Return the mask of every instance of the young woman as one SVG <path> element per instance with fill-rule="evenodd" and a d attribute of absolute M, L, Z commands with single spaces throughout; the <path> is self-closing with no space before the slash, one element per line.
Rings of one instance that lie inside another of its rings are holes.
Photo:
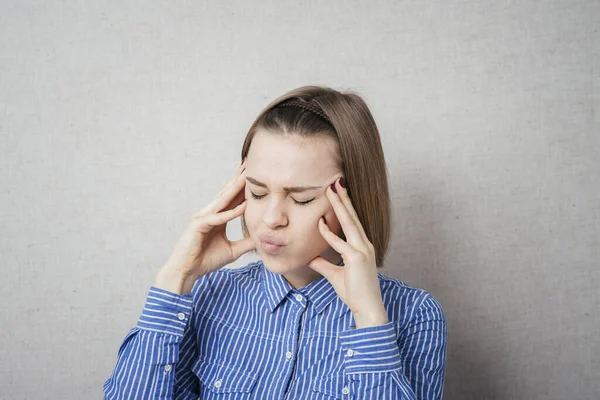
<path fill-rule="evenodd" d="M 442 307 L 429 293 L 378 273 L 389 243 L 391 213 L 385 162 L 378 130 L 368 107 L 358 95 L 309 85 L 293 90 L 270 103 L 252 124 L 242 148 L 242 165 L 211 203 L 195 213 L 169 259 L 158 272 L 137 326 L 129 332 L 119 350 L 115 369 L 104 385 L 105 398 L 112 399 L 442 399 L 447 343 L 446 323 Z M 244 239 L 232 243 L 226 236 L 226 223 L 241 216 Z M 238 269 L 220 269 L 250 251 L 256 251 L 261 259 Z"/>

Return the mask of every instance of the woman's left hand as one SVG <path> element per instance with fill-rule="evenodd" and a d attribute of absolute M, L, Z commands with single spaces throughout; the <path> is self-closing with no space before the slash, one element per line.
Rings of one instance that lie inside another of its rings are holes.
<path fill-rule="evenodd" d="M 350 309 L 354 316 L 357 328 L 382 325 L 388 323 L 388 316 L 382 299 L 377 272 L 374 247 L 367 237 L 352 204 L 346 189 L 339 184 L 339 178 L 334 183 L 337 193 L 333 191 L 331 186 L 326 189 L 326 194 L 339 221 L 347 241 L 343 240 L 329 229 L 322 216 L 318 223 L 320 232 L 324 238 L 342 257 L 344 263 L 343 267 L 335 265 L 319 256 L 312 260 L 308 266 L 322 275 L 331 283 L 340 298 Z"/>

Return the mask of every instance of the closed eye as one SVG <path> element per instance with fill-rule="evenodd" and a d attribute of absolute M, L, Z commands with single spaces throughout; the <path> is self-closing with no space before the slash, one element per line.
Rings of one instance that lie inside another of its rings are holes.
<path fill-rule="evenodd" d="M 256 200 L 259 200 L 265 197 L 267 195 L 257 195 L 250 191 L 252 198 Z M 294 199 L 293 199 L 296 204 L 301 205 L 306 205 L 310 203 L 314 200 L 314 198 L 312 199 L 307 201 L 301 202 L 297 201 Z"/>

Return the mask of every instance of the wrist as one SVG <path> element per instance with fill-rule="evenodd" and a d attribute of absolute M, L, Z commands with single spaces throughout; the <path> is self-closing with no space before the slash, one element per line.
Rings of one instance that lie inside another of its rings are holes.
<path fill-rule="evenodd" d="M 379 326 L 387 324 L 389 321 L 387 311 L 382 303 L 381 305 L 368 309 L 357 311 L 353 311 L 353 315 L 356 323 L 356 328 L 363 328 L 370 327 Z"/>
<path fill-rule="evenodd" d="M 162 267 L 157 274 L 153 286 L 180 295 L 190 293 L 193 286 L 197 278 L 195 278 L 177 271 L 164 267 Z"/>

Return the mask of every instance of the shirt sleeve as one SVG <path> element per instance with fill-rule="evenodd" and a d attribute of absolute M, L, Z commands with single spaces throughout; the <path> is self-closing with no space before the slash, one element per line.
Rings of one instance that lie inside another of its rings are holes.
<path fill-rule="evenodd" d="M 381 326 L 362 328 L 346 331 L 340 335 L 340 343 L 345 352 L 345 371 L 348 378 L 348 386 L 344 388 L 349 396 L 354 399 L 375 398 L 410 400 L 442 400 L 446 360 L 447 334 L 445 315 L 440 305 L 430 294 L 426 294 L 418 306 L 407 326 L 403 326 L 399 336 L 393 322 Z"/>
<path fill-rule="evenodd" d="M 143 311 L 135 327 L 130 330 L 119 348 L 116 365 L 110 377 L 103 385 L 105 399 L 185 399 L 198 398 L 198 384 L 191 369 L 191 364 L 196 353 L 196 337 L 194 328 L 190 321 L 192 309 L 192 294 L 180 295 L 152 286 L 149 291 Z"/>

